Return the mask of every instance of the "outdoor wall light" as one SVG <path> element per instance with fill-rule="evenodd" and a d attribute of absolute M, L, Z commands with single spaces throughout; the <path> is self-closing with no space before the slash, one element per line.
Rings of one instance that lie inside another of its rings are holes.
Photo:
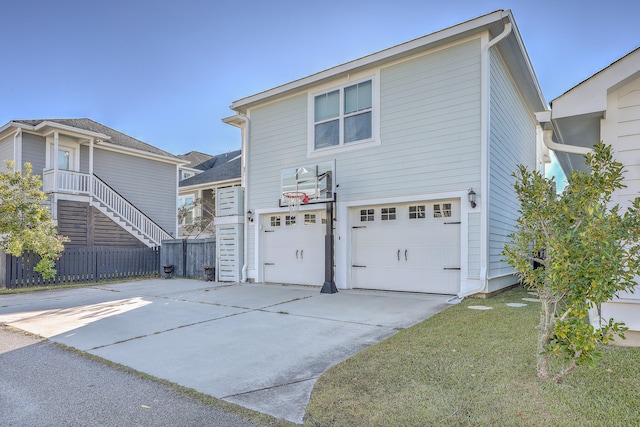
<path fill-rule="evenodd" d="M 249 222 L 253 222 L 254 218 L 254 214 L 252 210 L 248 210 L 246 214 Z"/>
<path fill-rule="evenodd" d="M 468 194 L 468 200 L 471 206 L 471 208 L 475 208 L 477 206 L 476 201 L 476 195 L 475 191 L 471 188 L 470 187 Z"/>

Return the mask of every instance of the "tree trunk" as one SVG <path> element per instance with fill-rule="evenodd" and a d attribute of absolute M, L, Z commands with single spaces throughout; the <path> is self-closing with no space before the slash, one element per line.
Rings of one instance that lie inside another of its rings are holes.
<path fill-rule="evenodd" d="M 551 310 L 551 302 L 543 296 L 540 296 L 542 308 L 540 316 L 539 330 L 537 348 L 537 375 L 540 380 L 548 380 L 551 375 L 551 371 L 549 354 L 546 352 L 545 345 L 548 344 L 550 336 L 554 328 L 554 323 L 552 318 L 553 314 L 553 310 Z"/>

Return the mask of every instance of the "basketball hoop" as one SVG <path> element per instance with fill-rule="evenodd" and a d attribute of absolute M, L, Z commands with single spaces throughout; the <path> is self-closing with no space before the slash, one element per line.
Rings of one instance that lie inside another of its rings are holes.
<path fill-rule="evenodd" d="M 295 217 L 298 212 L 301 203 L 306 203 L 310 200 L 307 194 L 303 192 L 284 192 L 283 195 L 287 203 L 291 216 Z"/>

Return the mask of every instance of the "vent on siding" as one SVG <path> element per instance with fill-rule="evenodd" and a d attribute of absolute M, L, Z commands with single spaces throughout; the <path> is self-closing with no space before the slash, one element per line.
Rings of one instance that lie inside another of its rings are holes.
<path fill-rule="evenodd" d="M 216 216 L 222 217 L 223 216 L 234 216 L 243 215 L 243 187 L 230 187 L 216 190 Z"/>
<path fill-rule="evenodd" d="M 242 258 L 242 224 L 231 224 L 229 225 L 220 225 L 216 227 L 216 237 L 218 264 L 218 280 L 228 282 L 236 282 L 240 281 Z"/>

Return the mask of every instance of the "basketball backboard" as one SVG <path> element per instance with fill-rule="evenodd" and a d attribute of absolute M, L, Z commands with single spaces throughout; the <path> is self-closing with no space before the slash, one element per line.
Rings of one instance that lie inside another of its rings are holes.
<path fill-rule="evenodd" d="M 316 164 L 306 165 L 285 169 L 281 171 L 281 187 L 280 206 L 287 206 L 287 202 L 281 194 L 289 192 L 304 192 L 308 197 L 308 201 L 304 204 L 321 203 L 328 202 L 334 200 L 334 192 L 335 174 L 334 161 Z"/>

